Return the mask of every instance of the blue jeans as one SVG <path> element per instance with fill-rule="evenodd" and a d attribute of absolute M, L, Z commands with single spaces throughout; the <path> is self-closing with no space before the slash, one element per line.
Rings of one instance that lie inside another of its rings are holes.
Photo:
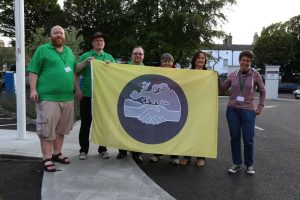
<path fill-rule="evenodd" d="M 253 165 L 254 143 L 254 133 L 256 114 L 254 111 L 250 110 L 243 109 L 230 107 L 227 107 L 226 115 L 230 133 L 231 141 L 232 160 L 235 165 L 239 165 L 242 164 L 241 149 L 241 136 L 242 136 L 244 144 L 244 157 L 245 165 L 247 166 L 251 166 Z"/>

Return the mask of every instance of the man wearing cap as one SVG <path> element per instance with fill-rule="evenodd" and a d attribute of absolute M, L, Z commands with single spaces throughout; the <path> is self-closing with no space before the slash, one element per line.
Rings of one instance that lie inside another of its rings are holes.
<path fill-rule="evenodd" d="M 56 168 L 53 162 L 59 162 L 65 164 L 70 164 L 70 159 L 64 156 L 61 152 L 64 139 L 64 135 L 68 134 L 72 128 L 74 120 L 74 74 L 76 66 L 76 60 L 70 48 L 64 45 L 65 41 L 65 36 L 64 29 L 59 26 L 54 26 L 50 32 L 51 41 L 37 48 L 28 67 L 30 88 L 30 98 L 34 101 L 37 115 L 36 124 L 36 130 L 40 140 L 43 157 L 43 166 L 45 171 L 50 172 L 55 172 Z"/>
<path fill-rule="evenodd" d="M 80 152 L 79 157 L 80 160 L 85 160 L 87 156 L 89 149 L 89 136 L 91 123 L 92 119 L 91 110 L 91 102 L 92 92 L 91 85 L 92 87 L 91 78 L 91 68 L 90 63 L 92 59 L 95 59 L 107 62 L 115 62 L 114 58 L 109 54 L 103 51 L 105 46 L 105 36 L 100 32 L 95 32 L 92 37 L 91 43 L 93 48 L 89 51 L 83 54 L 80 58 L 80 63 L 77 64 L 76 70 L 77 74 L 83 76 L 82 85 L 82 92 L 77 93 L 77 97 L 79 97 L 80 101 L 80 109 L 81 125 L 79 135 Z M 107 152 L 107 148 L 103 146 L 98 146 L 98 152 L 101 158 L 106 159 L 110 158 Z M 76 91 L 80 91 L 80 88 L 78 79 L 77 77 L 76 86 Z"/>

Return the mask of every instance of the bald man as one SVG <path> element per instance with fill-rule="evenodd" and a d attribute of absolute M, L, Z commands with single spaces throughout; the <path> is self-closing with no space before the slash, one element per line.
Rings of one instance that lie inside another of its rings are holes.
<path fill-rule="evenodd" d="M 36 130 L 40 140 L 43 157 L 43 166 L 45 171 L 50 172 L 55 172 L 56 168 L 53 162 L 59 162 L 65 164 L 69 164 L 70 162 L 69 158 L 63 155 L 61 152 L 64 139 L 64 135 L 68 134 L 72 128 L 74 120 L 74 76 L 76 65 L 76 60 L 70 48 L 65 45 L 65 33 L 63 28 L 59 26 L 54 26 L 50 32 L 51 41 L 37 48 L 33 56 L 30 64 L 28 68 L 30 88 L 30 98 L 35 102 L 37 118 L 36 119 Z"/>

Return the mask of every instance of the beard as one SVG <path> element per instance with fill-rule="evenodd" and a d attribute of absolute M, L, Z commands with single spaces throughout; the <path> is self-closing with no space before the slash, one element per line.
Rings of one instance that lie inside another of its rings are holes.
<path fill-rule="evenodd" d="M 65 43 L 65 38 L 61 37 L 51 37 L 52 44 L 56 47 L 62 47 Z"/>

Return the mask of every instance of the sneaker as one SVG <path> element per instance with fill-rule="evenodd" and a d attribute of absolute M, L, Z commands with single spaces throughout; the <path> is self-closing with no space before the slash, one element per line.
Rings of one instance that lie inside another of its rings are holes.
<path fill-rule="evenodd" d="M 235 173 L 241 170 L 241 167 L 238 165 L 233 165 L 233 166 L 229 168 L 228 173 L 234 174 Z"/>
<path fill-rule="evenodd" d="M 142 157 L 139 155 L 137 155 L 133 154 L 132 157 L 135 162 L 139 164 L 143 163 Z"/>
<path fill-rule="evenodd" d="M 87 158 L 87 154 L 84 152 L 80 152 L 79 157 L 80 160 L 85 160 Z"/>
<path fill-rule="evenodd" d="M 159 162 L 157 161 L 162 160 L 163 156 L 161 155 L 153 155 L 150 159 L 151 162 Z"/>
<path fill-rule="evenodd" d="M 122 159 L 126 157 L 127 156 L 127 152 L 119 152 L 117 156 L 117 159 Z"/>
<path fill-rule="evenodd" d="M 180 161 L 180 159 L 178 158 L 172 158 L 171 160 L 171 164 L 175 165 L 179 165 Z"/>
<path fill-rule="evenodd" d="M 109 155 L 107 151 L 105 151 L 100 153 L 99 152 L 99 156 L 103 159 L 109 159 Z"/>
<path fill-rule="evenodd" d="M 256 174 L 255 173 L 253 166 L 249 166 L 248 168 L 247 166 L 247 172 L 246 170 L 247 174 L 252 175 Z"/>

